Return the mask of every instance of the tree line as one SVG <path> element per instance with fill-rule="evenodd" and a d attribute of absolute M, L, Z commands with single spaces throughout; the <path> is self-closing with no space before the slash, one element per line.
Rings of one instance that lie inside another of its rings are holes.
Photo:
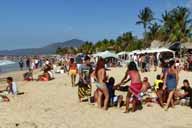
<path fill-rule="evenodd" d="M 56 52 L 58 54 L 65 54 L 72 53 L 70 54 L 83 53 L 90 54 L 101 51 L 109 50 L 118 52 L 123 51 L 130 51 L 150 47 L 152 41 L 154 40 L 158 40 L 161 42 L 167 42 L 165 43 L 172 42 L 170 43 L 177 42 L 177 41 L 183 43 L 192 41 L 192 22 L 190 10 L 185 7 L 179 6 L 177 7 L 172 9 L 168 11 L 166 10 L 161 16 L 161 18 L 155 18 L 154 16 L 154 12 L 148 7 L 143 8 L 145 9 L 140 10 L 138 16 L 138 20 L 135 25 L 142 25 L 142 26 L 144 30 L 143 37 L 144 38 L 140 39 L 131 32 L 126 32 L 119 36 L 115 39 L 106 39 L 99 41 L 95 43 L 87 41 L 81 47 L 77 48 L 69 47 L 71 48 L 58 48 Z"/>

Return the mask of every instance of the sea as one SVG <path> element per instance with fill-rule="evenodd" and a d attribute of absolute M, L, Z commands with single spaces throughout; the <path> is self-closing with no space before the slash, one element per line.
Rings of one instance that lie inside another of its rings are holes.
<path fill-rule="evenodd" d="M 7 60 L 0 60 L 0 74 L 3 73 L 14 71 L 18 71 L 19 70 L 19 66 L 18 62 L 11 61 Z"/>

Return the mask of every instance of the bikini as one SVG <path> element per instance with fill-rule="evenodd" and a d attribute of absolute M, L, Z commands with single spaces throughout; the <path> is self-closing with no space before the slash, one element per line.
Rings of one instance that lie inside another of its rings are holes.
<path fill-rule="evenodd" d="M 70 66 L 69 74 L 70 72 L 70 75 L 76 75 L 77 73 L 76 66 L 77 65 L 73 64 Z"/>

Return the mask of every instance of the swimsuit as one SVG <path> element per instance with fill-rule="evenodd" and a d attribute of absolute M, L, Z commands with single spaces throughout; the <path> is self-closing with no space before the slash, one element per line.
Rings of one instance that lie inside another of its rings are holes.
<path fill-rule="evenodd" d="M 172 91 L 172 90 L 176 89 L 177 82 L 176 81 L 176 76 L 174 74 L 170 74 L 170 72 L 167 76 L 166 84 L 167 86 L 168 91 Z"/>
<path fill-rule="evenodd" d="M 94 82 L 97 88 L 103 88 L 107 86 L 104 84 L 98 83 L 100 82 Z"/>
<path fill-rule="evenodd" d="M 71 69 L 69 72 L 70 75 L 76 75 L 77 74 L 77 70 Z"/>

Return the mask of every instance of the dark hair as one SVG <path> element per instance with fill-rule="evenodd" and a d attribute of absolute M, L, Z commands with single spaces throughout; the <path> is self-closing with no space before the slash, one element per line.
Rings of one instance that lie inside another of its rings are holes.
<path fill-rule="evenodd" d="M 162 77 L 158 74 L 156 77 L 157 80 L 160 80 L 161 78 Z"/>
<path fill-rule="evenodd" d="M 129 71 L 133 70 L 138 71 L 137 67 L 135 63 L 135 61 L 134 63 L 133 61 L 129 63 L 128 68 Z"/>
<path fill-rule="evenodd" d="M 6 78 L 7 80 L 12 82 L 13 80 L 13 78 L 12 77 L 8 77 Z"/>
<path fill-rule="evenodd" d="M 189 86 L 189 82 L 186 78 L 184 81 L 183 79 L 183 83 L 187 83 Z"/>
<path fill-rule="evenodd" d="M 86 62 L 86 60 L 90 60 L 90 58 L 87 54 L 84 59 Z"/>
<path fill-rule="evenodd" d="M 109 80 L 109 84 L 110 84 L 114 85 L 115 81 L 114 77 L 110 77 Z"/>
<path fill-rule="evenodd" d="M 74 63 L 74 58 L 70 58 L 70 63 Z"/>
<path fill-rule="evenodd" d="M 95 71 L 96 75 L 96 77 L 98 77 L 97 74 L 100 69 L 105 68 L 105 62 L 103 58 L 100 58 L 97 63 Z"/>
<path fill-rule="evenodd" d="M 168 65 L 169 67 L 169 68 L 173 66 L 175 64 L 175 60 L 170 60 Z"/>
<path fill-rule="evenodd" d="M 159 86 L 159 89 L 162 89 L 163 87 L 163 83 L 161 81 L 158 86 Z"/>

